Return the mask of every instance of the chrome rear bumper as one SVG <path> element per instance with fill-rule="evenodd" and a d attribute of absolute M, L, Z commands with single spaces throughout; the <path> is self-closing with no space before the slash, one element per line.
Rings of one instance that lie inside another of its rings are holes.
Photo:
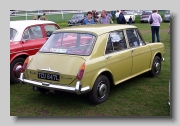
<path fill-rule="evenodd" d="M 165 60 L 165 58 L 162 58 L 162 62 L 166 61 Z"/>
<path fill-rule="evenodd" d="M 78 95 L 83 94 L 81 93 L 85 93 L 89 91 L 90 91 L 90 87 L 89 86 L 85 87 L 82 88 L 81 86 L 81 82 L 79 81 L 78 80 L 75 87 L 65 86 L 57 85 L 45 82 L 39 82 L 26 79 L 23 79 L 23 74 L 22 72 L 19 79 L 21 83 L 30 84 L 34 86 L 37 86 L 38 87 L 47 89 L 52 90 L 60 90 L 69 92 L 76 93 Z"/>

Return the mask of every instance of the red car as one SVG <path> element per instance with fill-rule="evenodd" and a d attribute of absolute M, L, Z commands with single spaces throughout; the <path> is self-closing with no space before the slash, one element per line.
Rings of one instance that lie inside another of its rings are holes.
<path fill-rule="evenodd" d="M 60 25 L 59 27 L 55 22 L 50 21 L 38 20 L 21 20 L 19 21 L 10 21 L 10 77 L 11 83 L 19 83 L 19 79 L 18 79 L 22 70 L 22 67 L 25 60 L 28 56 L 36 54 L 36 53 L 51 35 L 54 30 L 60 29 Z"/>

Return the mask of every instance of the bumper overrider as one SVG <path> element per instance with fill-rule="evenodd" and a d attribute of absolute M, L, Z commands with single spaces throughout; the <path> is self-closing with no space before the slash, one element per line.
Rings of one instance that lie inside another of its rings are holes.
<path fill-rule="evenodd" d="M 165 60 L 165 58 L 162 58 L 162 62 L 166 61 Z"/>
<path fill-rule="evenodd" d="M 31 85 L 46 89 L 53 90 L 59 90 L 69 92 L 76 93 L 78 95 L 82 95 L 80 94 L 88 92 L 90 91 L 90 87 L 88 86 L 82 88 L 81 86 L 81 82 L 79 81 L 78 80 L 75 87 L 65 86 L 57 85 L 45 82 L 39 82 L 26 79 L 23 79 L 23 73 L 21 73 L 20 76 L 19 81 L 20 79 L 20 83 L 27 84 L 31 84 Z"/>

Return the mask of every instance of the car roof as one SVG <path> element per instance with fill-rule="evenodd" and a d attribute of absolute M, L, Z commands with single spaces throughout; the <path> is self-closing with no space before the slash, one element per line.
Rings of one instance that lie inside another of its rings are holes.
<path fill-rule="evenodd" d="M 54 31 L 54 33 L 63 32 L 79 32 L 92 33 L 98 35 L 99 35 L 109 32 L 117 30 L 119 30 L 131 28 L 137 28 L 136 26 L 125 24 L 92 24 L 90 25 L 86 25 L 76 26 L 65 28 L 64 28 Z"/>
<path fill-rule="evenodd" d="M 17 21 L 10 21 L 10 28 L 12 28 L 16 30 L 17 30 L 17 35 L 15 36 L 13 41 L 20 41 L 23 33 L 26 27 L 33 26 L 31 25 L 46 24 L 54 24 L 56 23 L 52 21 L 40 20 L 19 20 Z"/>
<path fill-rule="evenodd" d="M 53 21 L 39 20 L 20 20 L 16 21 L 10 21 L 10 27 L 14 28 L 15 29 L 21 29 L 22 28 L 23 29 L 29 26 L 34 25 L 42 24 L 55 23 Z"/>

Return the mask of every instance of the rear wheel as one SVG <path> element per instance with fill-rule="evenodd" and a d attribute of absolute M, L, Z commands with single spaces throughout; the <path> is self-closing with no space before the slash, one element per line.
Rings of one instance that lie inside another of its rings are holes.
<path fill-rule="evenodd" d="M 159 56 L 155 56 L 154 60 L 153 61 L 152 67 L 150 72 L 149 72 L 152 77 L 158 76 L 160 74 L 161 70 L 161 60 Z"/>
<path fill-rule="evenodd" d="M 23 64 L 25 60 L 24 58 L 17 58 L 13 61 L 12 62 L 10 66 L 10 79 L 11 83 L 19 83 L 20 82 L 18 78 L 20 77 L 20 74 L 22 71 Z"/>
<path fill-rule="evenodd" d="M 103 75 L 100 75 L 96 80 L 92 89 L 88 96 L 89 96 L 89 99 L 92 103 L 97 104 L 103 103 L 108 97 L 110 89 L 110 83 L 107 77 Z"/>

